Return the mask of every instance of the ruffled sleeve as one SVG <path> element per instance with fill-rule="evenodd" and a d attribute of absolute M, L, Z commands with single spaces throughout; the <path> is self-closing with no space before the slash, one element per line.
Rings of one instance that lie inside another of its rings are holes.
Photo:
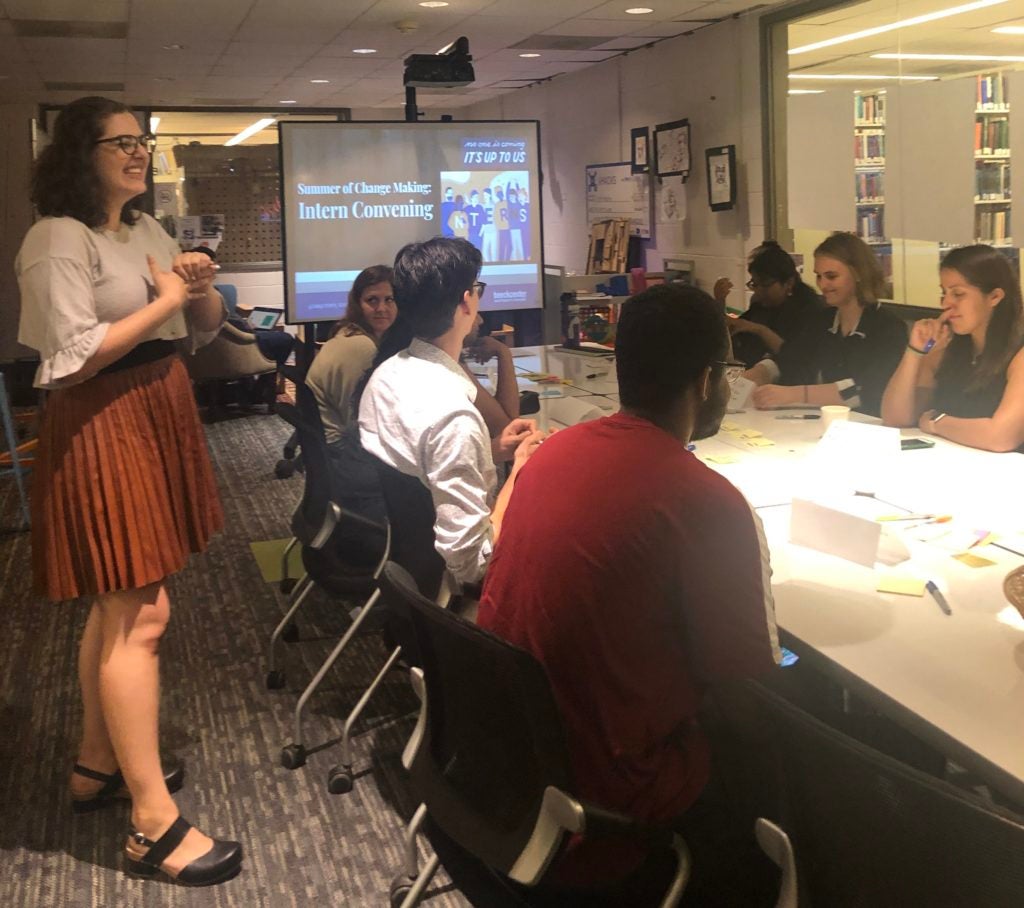
<path fill-rule="evenodd" d="M 67 383 L 63 380 L 79 371 L 100 346 L 110 325 L 97 319 L 88 245 L 83 236 L 75 236 L 76 231 L 54 221 L 36 224 L 27 238 L 16 263 L 21 299 L 19 341 L 39 352 L 41 362 L 36 374 L 35 386 L 50 389 Z"/>

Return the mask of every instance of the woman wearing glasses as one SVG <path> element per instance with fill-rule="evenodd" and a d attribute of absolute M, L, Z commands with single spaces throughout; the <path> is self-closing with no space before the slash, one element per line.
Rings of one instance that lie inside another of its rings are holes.
<path fill-rule="evenodd" d="M 27 233 L 16 261 L 22 303 L 19 340 L 40 352 L 35 384 L 49 391 L 41 429 L 32 492 L 33 573 L 36 590 L 54 601 L 85 599 L 91 605 L 81 642 L 78 668 L 84 708 L 83 733 L 70 784 L 73 810 L 80 814 L 131 797 L 133 829 L 126 846 L 128 870 L 148 877 L 160 870 L 188 885 L 214 884 L 238 872 L 242 857 L 238 843 L 212 840 L 182 819 L 168 789 L 181 786 L 182 770 L 164 775 L 158 748 L 158 645 L 170 615 L 166 578 L 184 567 L 190 553 L 202 551 L 223 522 L 215 482 L 187 375 L 176 349 L 194 349 L 214 337 L 224 317 L 223 301 L 212 287 L 213 266 L 203 254 L 183 254 L 152 218 L 138 211 L 139 196 L 145 191 L 153 137 L 141 136 L 132 112 L 119 102 L 93 97 L 72 102 L 57 116 L 52 143 L 38 157 L 31 194 L 41 218 Z"/>
<path fill-rule="evenodd" d="M 759 409 L 808 406 L 841 405 L 872 415 L 879 415 L 882 394 L 901 357 L 907 341 L 907 328 L 900 319 L 880 307 L 885 282 L 881 268 L 870 248 L 854 234 L 837 231 L 824 240 L 814 251 L 814 271 L 827 308 L 810 315 L 805 329 L 786 343 L 775 357 L 764 360 L 748 371 L 746 376 L 761 386 L 753 391 L 753 404 Z"/>
<path fill-rule="evenodd" d="M 774 241 L 768 240 L 754 250 L 748 261 L 749 280 L 746 286 L 753 294 L 749 308 L 741 316 L 728 318 L 727 324 L 731 332 L 734 357 L 751 367 L 768 355 L 778 354 L 784 344 L 803 330 L 810 315 L 824 307 L 823 300 L 801 279 L 791 256 Z M 714 297 L 723 304 L 733 285 L 724 277 L 714 284 Z"/>

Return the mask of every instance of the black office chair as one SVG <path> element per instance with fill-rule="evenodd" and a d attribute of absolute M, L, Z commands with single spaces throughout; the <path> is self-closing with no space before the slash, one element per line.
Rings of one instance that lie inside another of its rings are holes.
<path fill-rule="evenodd" d="M 689 876 L 689 854 L 683 839 L 670 831 L 648 827 L 626 816 L 578 800 L 573 796 L 564 726 L 543 668 L 529 653 L 508 644 L 420 595 L 409 573 L 389 561 L 379 579 L 383 597 L 391 613 L 404 613 L 414 630 L 421 662 L 420 686 L 422 705 L 417 725 L 402 757 L 421 805 L 414 821 L 427 814 L 442 833 L 501 877 L 530 888 L 539 883 L 569 834 L 629 837 L 651 847 L 671 848 L 676 854 L 676 871 L 661 906 L 677 905 Z M 440 862 L 435 854 L 414 879 L 400 875 L 391 887 L 391 905 L 409 908 L 417 904 Z"/>
<path fill-rule="evenodd" d="M 342 507 L 330 465 L 316 401 L 309 387 L 299 380 L 296 384 L 297 405 L 280 404 L 278 413 L 295 428 L 304 453 L 305 483 L 302 499 L 293 516 L 291 526 L 293 538 L 286 550 L 284 558 L 296 544 L 301 545 L 305 573 L 293 590 L 290 605 L 271 636 L 266 683 L 268 689 L 281 689 L 285 684 L 284 672 L 278 668 L 277 643 L 279 639 L 296 639 L 294 616 L 314 586 L 320 586 L 333 597 L 344 599 L 360 598 L 366 601 L 352 623 L 300 696 L 295 709 L 294 740 L 281 750 L 281 764 L 290 770 L 304 766 L 307 754 L 302 735 L 302 714 L 306 704 L 327 673 L 366 620 L 378 598 L 376 578 L 387 556 L 388 527 Z"/>
<path fill-rule="evenodd" d="M 768 750 L 775 750 L 784 779 L 777 822 L 792 842 L 801 900 L 834 908 L 904 908 L 909 905 L 936 908 L 1019 908 L 1024 902 L 1024 819 L 857 742 L 814 718 L 763 686 L 750 682 L 738 696 L 747 699 L 746 716 L 756 714 L 760 744 L 751 740 L 746 749 L 757 748 L 757 763 Z M 725 711 L 731 716 L 738 714 L 732 705 Z"/>
<path fill-rule="evenodd" d="M 388 558 L 406 569 L 439 606 L 446 607 L 450 598 L 450 587 L 446 580 L 445 563 L 435 548 L 435 510 L 429 490 L 414 476 L 407 476 L 370 454 L 378 474 L 388 516 L 389 532 Z M 353 761 L 351 745 L 352 730 L 360 715 L 386 674 L 396 665 L 404 650 L 407 664 L 416 664 L 415 641 L 411 628 L 402 615 L 389 612 L 385 620 L 389 637 L 395 646 L 374 680 L 346 718 L 340 743 L 341 761 L 328 773 L 328 790 L 335 794 L 349 793 L 354 785 Z"/>

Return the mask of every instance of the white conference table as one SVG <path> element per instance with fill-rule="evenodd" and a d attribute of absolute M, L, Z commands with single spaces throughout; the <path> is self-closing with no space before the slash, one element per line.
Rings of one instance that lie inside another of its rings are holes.
<path fill-rule="evenodd" d="M 937 439 L 933 449 L 900 452 L 876 480 L 874 499 L 854 495 L 852 490 L 833 489 L 828 501 L 866 517 L 918 512 L 953 516 L 947 540 L 919 541 L 907 522 L 882 524 L 903 542 L 911 557 L 900 565 L 870 568 L 789 542 L 790 503 L 820 466 L 813 454 L 822 432 L 820 421 L 777 419 L 804 411 L 746 411 L 727 415 L 717 436 L 697 442 L 694 454 L 741 489 L 762 518 L 771 552 L 777 623 L 790 647 L 1018 804 L 1024 806 L 1024 620 L 1002 594 L 1003 577 L 1024 561 L 1024 455 L 981 452 Z M 514 352 L 517 372 L 555 374 L 570 384 L 550 384 L 519 378 L 520 388 L 561 395 L 541 398 L 541 427 L 568 426 L 584 406 L 590 419 L 619 409 L 613 359 L 542 348 L 520 348 Z M 933 598 L 877 592 L 879 576 L 893 573 L 931 579 L 946 593 L 953 615 L 944 615 Z M 997 541 L 970 550 L 995 564 L 973 569 L 952 558 L 951 540 L 968 528 L 993 530 Z"/>

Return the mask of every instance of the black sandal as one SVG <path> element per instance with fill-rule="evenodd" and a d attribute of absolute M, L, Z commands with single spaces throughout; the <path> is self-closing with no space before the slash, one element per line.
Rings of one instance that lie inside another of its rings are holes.
<path fill-rule="evenodd" d="M 164 834 L 155 842 L 134 830 L 125 849 L 127 872 L 136 876 L 150 877 L 161 871 L 176 882 L 189 886 L 206 886 L 228 881 L 240 872 L 243 854 L 241 843 L 214 839 L 213 847 L 205 854 L 188 864 L 175 876 L 162 868 L 162 864 L 181 843 L 192 826 L 180 815 Z M 139 853 L 136 849 L 140 847 L 149 848 L 145 853 Z"/>
<path fill-rule="evenodd" d="M 104 783 L 98 791 L 91 795 L 79 795 L 72 793 L 72 811 L 76 814 L 85 814 L 115 803 L 123 803 L 131 799 L 127 791 L 122 773 L 118 770 L 111 774 L 105 774 L 76 763 L 72 773 Z M 182 788 L 185 776 L 184 766 L 180 762 L 176 762 L 164 771 L 164 779 L 169 792 L 173 794 Z"/>

